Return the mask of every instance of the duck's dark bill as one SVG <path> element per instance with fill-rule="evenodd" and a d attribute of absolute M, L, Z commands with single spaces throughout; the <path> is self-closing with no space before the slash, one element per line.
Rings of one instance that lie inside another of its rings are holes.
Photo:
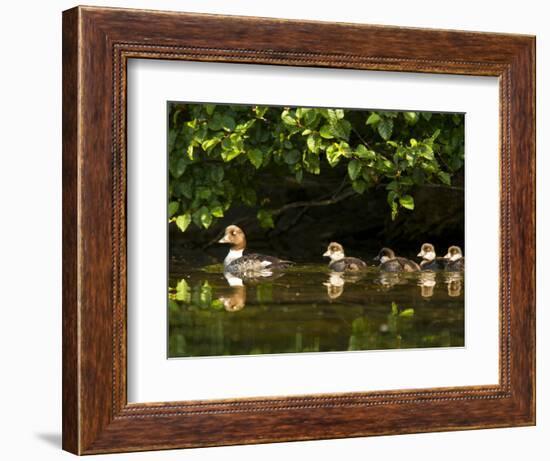
<path fill-rule="evenodd" d="M 186 357 L 421 348 L 464 346 L 464 114 L 343 108 L 276 107 L 169 102 L 167 119 L 169 180 L 168 197 L 169 266 L 168 297 L 168 357 Z"/>

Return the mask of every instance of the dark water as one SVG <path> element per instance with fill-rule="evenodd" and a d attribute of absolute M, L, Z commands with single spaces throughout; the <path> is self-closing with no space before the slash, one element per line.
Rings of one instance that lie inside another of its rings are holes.
<path fill-rule="evenodd" d="M 179 271 L 172 268 L 169 293 L 169 357 L 184 357 L 315 352 L 464 346 L 464 309 L 463 274 L 452 273 L 388 274 L 372 268 L 359 275 L 341 275 L 330 272 L 326 266 L 303 265 L 292 269 L 279 277 L 257 281 L 251 280 L 225 279 L 221 265 L 202 269 Z"/>

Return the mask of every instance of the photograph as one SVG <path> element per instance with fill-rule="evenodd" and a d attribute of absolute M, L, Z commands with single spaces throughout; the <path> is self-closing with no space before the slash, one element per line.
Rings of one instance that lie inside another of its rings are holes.
<path fill-rule="evenodd" d="M 169 101 L 167 105 L 168 181 L 167 201 L 168 263 L 168 358 L 272 354 L 464 347 L 464 275 L 465 259 L 464 218 L 465 114 L 374 109 L 245 105 Z"/>
<path fill-rule="evenodd" d="M 546 223 L 538 215 L 550 186 L 536 160 L 548 159 L 537 146 L 537 125 L 546 126 L 536 83 L 550 34 L 541 7 L 512 8 L 461 4 L 450 17 L 435 3 L 424 7 L 406 2 L 360 8 L 360 2 L 332 2 L 315 9 L 305 2 L 234 2 L 208 6 L 210 0 L 182 7 L 149 3 L 104 6 L 93 0 L 91 6 L 38 3 L 32 14 L 16 5 L 26 22 L 5 21 L 16 61 L 5 74 L 11 128 L 6 129 L 8 160 L 21 163 L 23 175 L 7 164 L 8 238 L 9 297 L 4 304 L 18 317 L 5 322 L 7 344 L 19 351 L 6 357 L 16 365 L 8 380 L 8 419 L 29 429 L 9 439 L 7 459 L 58 459 L 62 456 L 115 454 L 146 459 L 192 456 L 233 459 L 332 458 L 362 451 L 376 457 L 391 453 L 424 460 L 443 452 L 460 461 L 490 446 L 500 461 L 523 459 L 525 447 L 542 448 L 549 435 L 539 424 L 546 382 L 541 382 L 538 308 L 544 305 L 544 275 Z M 29 105 L 20 103 L 27 94 L 42 107 L 61 115 L 27 122 Z M 28 303 L 29 265 L 32 270 L 42 301 Z M 38 343 L 40 354 L 32 367 L 22 366 L 21 357 L 36 357 Z M 20 411 L 22 400 L 36 409 L 30 418 Z M 21 75 L 36 75 L 36 68 L 44 70 L 31 86 Z M 47 376 L 37 391 L 29 391 L 38 376 Z"/>

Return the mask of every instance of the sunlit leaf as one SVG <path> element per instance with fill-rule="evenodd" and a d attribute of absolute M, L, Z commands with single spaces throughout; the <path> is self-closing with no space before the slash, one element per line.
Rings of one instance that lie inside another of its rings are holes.
<path fill-rule="evenodd" d="M 176 220 L 176 224 L 179 229 L 183 232 L 185 232 L 191 222 L 191 216 L 188 212 L 184 214 L 177 216 Z"/>
<path fill-rule="evenodd" d="M 326 139 L 333 139 L 334 137 L 331 126 L 327 124 L 322 126 L 319 132 L 321 136 L 322 137 Z"/>
<path fill-rule="evenodd" d="M 375 112 L 374 112 L 367 118 L 366 123 L 368 125 L 374 125 L 381 121 L 381 117 Z"/>
<path fill-rule="evenodd" d="M 399 198 L 399 202 L 402 207 L 411 210 L 415 209 L 414 208 L 414 200 L 412 196 L 408 195 L 404 195 Z"/>

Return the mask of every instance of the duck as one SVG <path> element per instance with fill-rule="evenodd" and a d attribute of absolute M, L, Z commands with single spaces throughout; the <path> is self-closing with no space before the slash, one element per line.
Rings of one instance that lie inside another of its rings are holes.
<path fill-rule="evenodd" d="M 380 263 L 379 267 L 381 271 L 390 272 L 416 272 L 421 270 L 420 266 L 415 262 L 405 258 L 401 257 L 397 257 L 392 249 L 384 247 L 380 251 L 378 255 L 374 259 L 375 261 L 379 261 Z"/>
<path fill-rule="evenodd" d="M 359 271 L 366 268 L 367 264 L 359 258 L 345 256 L 343 245 L 332 241 L 328 246 L 327 250 L 322 256 L 330 258 L 329 269 L 335 272 L 344 272 L 348 271 L 353 272 Z"/>
<path fill-rule="evenodd" d="M 443 270 L 447 267 L 448 260 L 442 257 L 436 257 L 435 246 L 429 243 L 425 243 L 421 245 L 421 249 L 417 256 L 421 258 L 420 267 L 422 271 L 434 271 Z"/>
<path fill-rule="evenodd" d="M 463 271 L 465 266 L 465 259 L 459 246 L 454 245 L 449 247 L 447 253 L 444 257 L 447 261 L 446 271 L 456 272 Z"/>
<path fill-rule="evenodd" d="M 217 243 L 230 244 L 230 249 L 223 262 L 224 266 L 224 273 L 262 277 L 271 277 L 274 272 L 285 269 L 293 265 L 293 262 L 270 256 L 254 253 L 249 253 L 243 254 L 246 248 L 246 236 L 242 229 L 235 225 L 228 225 L 225 230 L 224 235 Z"/>

